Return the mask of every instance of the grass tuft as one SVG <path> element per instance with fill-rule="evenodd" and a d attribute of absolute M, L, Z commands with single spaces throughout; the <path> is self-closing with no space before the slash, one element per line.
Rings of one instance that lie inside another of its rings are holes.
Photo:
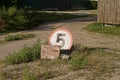
<path fill-rule="evenodd" d="M 5 41 L 10 41 L 21 40 L 29 38 L 31 38 L 35 37 L 35 34 L 17 34 L 13 35 L 8 35 L 5 37 Z"/>
<path fill-rule="evenodd" d="M 59 60 L 46 60 L 42 59 L 38 61 L 33 62 L 29 64 L 21 65 L 12 65 L 17 67 L 13 68 L 9 68 L 8 66 L 13 66 L 11 65 L 0 66 L 0 67 L 2 71 L 0 72 L 0 79 L 2 80 L 10 79 L 8 80 L 14 79 L 12 80 L 16 79 L 29 80 L 41 80 L 52 79 L 60 76 L 67 75 L 71 72 L 75 72 L 76 73 L 76 69 L 78 73 L 78 74 L 74 74 L 71 76 L 73 80 L 76 78 L 76 75 L 83 77 L 81 75 L 81 70 L 86 72 L 82 74 L 84 77 L 85 76 L 88 80 L 93 80 L 104 79 L 104 77 L 107 77 L 112 75 L 110 74 L 114 74 L 115 71 L 119 71 L 119 64 L 118 64 L 120 60 L 120 54 L 113 53 L 109 52 L 105 52 L 103 49 L 97 48 L 89 48 L 82 46 L 79 44 L 78 44 L 74 46 L 74 49 L 70 56 L 71 56 L 71 59 L 66 61 L 58 59 Z M 33 52 L 37 54 L 39 51 L 37 50 L 41 48 L 36 47 L 35 46 L 33 50 L 33 45 L 32 48 L 30 47 L 28 47 L 24 50 L 27 50 L 23 53 L 31 52 L 32 54 Z M 31 57 L 31 53 L 29 56 L 31 61 L 34 60 L 38 59 L 37 57 L 40 56 L 40 54 L 36 55 L 35 54 L 34 57 L 35 58 Z M 20 59 L 21 61 L 21 57 L 17 57 L 19 61 Z M 13 58 L 13 61 L 17 60 L 15 59 L 17 58 Z M 8 61 L 11 61 L 9 58 Z M 24 59 L 22 60 L 27 60 L 28 59 Z M 31 49 L 32 51 L 28 51 Z M 15 54 L 18 56 L 19 52 L 18 54 Z M 5 69 L 2 70 L 3 69 L 1 68 L 5 68 Z M 24 55 L 22 54 L 21 54 L 22 56 Z M 26 58 L 28 58 L 27 55 Z M 25 61 L 21 62 L 23 63 Z M 39 45 L 34 45 L 37 46 Z M 12 53 L 11 55 L 13 56 Z M 85 75 L 84 75 L 83 74 L 87 74 Z M 15 62 L 14 64 L 16 64 Z M 70 70 L 69 68 L 70 66 Z M 80 71 L 80 75 L 79 73 Z M 92 75 L 89 75 L 90 74 Z"/>
<path fill-rule="evenodd" d="M 91 32 L 95 32 L 104 34 L 116 36 L 120 37 L 120 27 L 113 26 L 109 27 L 104 26 L 104 25 L 97 23 L 93 23 L 89 25 L 85 28 L 83 28 Z"/>
<path fill-rule="evenodd" d="M 23 73 L 23 75 L 22 80 L 37 80 L 35 76 L 31 74 L 26 71 Z"/>
<path fill-rule="evenodd" d="M 40 50 L 41 50 L 40 46 L 40 42 L 37 42 L 31 47 L 24 46 L 23 49 L 22 48 L 19 52 L 15 52 L 11 54 L 5 58 L 5 63 L 8 64 L 15 64 L 26 63 L 32 61 L 33 61 L 40 58 Z"/>
<path fill-rule="evenodd" d="M 88 48 L 77 45 L 75 45 L 75 48 L 71 55 L 70 64 L 70 66 L 71 64 L 70 69 L 75 70 L 86 69 L 91 70 L 94 75 L 96 76 L 100 76 L 101 74 L 110 73 L 114 71 L 114 69 L 115 65 L 113 63 L 114 57 L 111 57 L 117 55 L 114 53 L 109 53 L 104 51 L 104 50 L 96 48 Z"/>

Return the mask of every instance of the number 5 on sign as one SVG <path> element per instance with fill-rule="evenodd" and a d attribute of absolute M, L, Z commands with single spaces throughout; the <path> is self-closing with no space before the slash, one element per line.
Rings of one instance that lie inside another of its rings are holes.
<path fill-rule="evenodd" d="M 67 50 L 71 48 L 73 43 L 73 38 L 71 33 L 68 29 L 62 28 L 58 28 L 60 29 L 57 29 L 50 34 L 49 39 L 49 44 L 54 45 L 59 45 L 60 46 L 62 50 Z"/>

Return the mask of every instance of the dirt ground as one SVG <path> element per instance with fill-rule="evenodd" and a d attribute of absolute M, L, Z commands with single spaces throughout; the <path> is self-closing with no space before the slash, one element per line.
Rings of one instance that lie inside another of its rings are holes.
<path fill-rule="evenodd" d="M 87 47 L 94 48 L 100 48 L 104 49 L 108 51 L 112 51 L 117 50 L 119 54 L 120 48 L 120 37 L 101 35 L 103 34 L 93 33 L 87 32 L 87 31 L 83 29 L 83 28 L 87 26 L 95 21 L 96 21 L 96 16 L 92 16 L 90 17 L 86 17 L 77 19 L 73 19 L 65 21 L 57 22 L 47 23 L 40 25 L 34 29 L 26 31 L 22 31 L 15 33 L 11 33 L 9 34 L 26 33 L 32 33 L 38 35 L 36 36 L 38 37 L 25 40 L 21 40 L 9 42 L 1 44 L 0 45 L 0 59 L 3 59 L 11 53 L 19 50 L 25 45 L 30 46 L 35 43 L 35 42 L 38 38 L 43 42 L 48 40 L 48 37 L 51 32 L 52 31 L 57 28 L 63 27 L 68 29 L 72 32 L 74 40 L 74 44 L 78 44 L 79 43 Z M 89 71 L 85 70 L 75 71 L 71 71 L 68 73 L 66 73 L 68 69 L 68 65 L 63 64 L 59 65 L 55 64 L 57 65 L 52 64 L 56 67 L 56 71 L 58 68 L 61 72 L 65 73 L 57 77 L 48 80 L 91 80 L 92 80 L 91 77 L 92 74 Z M 101 79 L 101 78 L 96 80 L 119 80 L 120 78 L 120 72 L 119 70 L 115 70 L 117 71 L 113 74 L 112 73 L 112 77 L 105 77 Z M 29 66 L 30 64 L 31 70 L 31 71 L 38 68 L 38 71 L 46 70 L 48 68 L 41 67 L 39 68 L 34 65 L 45 65 L 39 63 L 41 62 L 37 61 L 37 62 L 33 62 L 26 64 Z M 18 69 L 22 71 L 23 67 L 24 66 L 16 65 L 13 67 L 13 66 L 10 65 L 3 68 L 2 67 L 3 71 L 10 70 L 12 70 L 14 74 L 14 68 L 17 70 L 19 70 Z M 0 35 L 0 40 L 4 40 L 4 37 L 7 35 Z M 49 69 L 53 70 L 53 67 L 49 67 Z M 116 63 L 120 66 L 119 62 Z M 87 77 L 84 77 L 87 76 L 88 79 L 85 78 Z M 82 76 L 80 75 L 85 75 L 85 76 Z"/>
<path fill-rule="evenodd" d="M 48 23 L 41 25 L 34 29 L 27 31 L 23 31 L 15 33 L 11 33 L 9 34 L 25 33 L 32 33 L 37 35 L 37 37 L 35 38 L 25 40 L 21 40 L 9 42 L 4 44 L 0 44 L 0 59 L 6 58 L 4 57 L 6 56 L 13 52 L 17 51 L 23 47 L 24 45 L 28 45 L 29 46 L 35 43 L 35 41 L 39 38 L 42 42 L 43 40 L 43 42 L 48 40 L 48 37 L 51 32 L 52 31 L 57 28 L 62 27 L 69 29 L 72 32 L 74 40 L 74 44 L 79 43 L 87 47 L 96 48 L 101 48 L 107 50 L 120 50 L 120 38 L 118 37 L 108 36 L 96 33 L 92 33 L 88 32 L 87 31 L 83 29 L 85 27 L 91 23 L 94 23 L 92 22 L 96 21 L 96 16 L 93 16 L 89 17 L 81 18 L 77 19 L 73 19 L 65 21 L 58 22 Z M 1 35 L 0 38 L 0 40 L 4 40 L 4 37 L 7 35 Z"/>

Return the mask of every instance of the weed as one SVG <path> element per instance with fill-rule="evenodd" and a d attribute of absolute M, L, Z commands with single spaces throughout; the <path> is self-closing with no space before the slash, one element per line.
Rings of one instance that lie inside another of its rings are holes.
<path fill-rule="evenodd" d="M 41 51 L 40 46 L 40 42 L 37 41 L 32 47 L 28 47 L 24 46 L 23 49 L 18 52 L 15 52 L 11 54 L 5 58 L 5 63 L 8 64 L 17 64 L 29 62 L 40 58 L 40 49 Z"/>
<path fill-rule="evenodd" d="M 9 35 L 5 37 L 5 41 L 9 41 L 20 40 L 24 39 L 31 38 L 35 37 L 35 34 L 17 34 L 13 35 Z"/>
<path fill-rule="evenodd" d="M 1 19 L 0 23 L 2 23 L 2 25 L 0 25 L 5 27 L 5 29 L 22 29 L 23 27 L 21 26 L 25 25 L 25 24 L 27 21 L 26 17 L 24 15 L 24 10 L 20 9 L 22 10 L 18 9 L 17 8 L 16 6 L 13 6 L 6 9 L 7 8 L 3 7 L 0 14 Z"/>
<path fill-rule="evenodd" d="M 113 60 L 116 60 L 114 59 L 116 54 L 114 56 L 113 54 L 115 53 L 110 53 L 106 52 L 101 49 L 93 48 L 87 48 L 76 45 L 75 48 L 76 49 L 72 52 L 71 57 L 70 64 L 71 66 L 69 67 L 73 70 L 87 69 L 91 71 L 92 71 L 92 73 L 96 76 L 101 76 L 103 74 L 108 73 L 112 73 L 114 70 L 116 66 L 115 65 L 114 63 L 113 65 Z"/>
<path fill-rule="evenodd" d="M 61 74 L 59 73 L 61 72 L 55 71 L 47 71 L 42 74 L 43 78 L 43 79 L 47 79 L 55 77 Z"/>
<path fill-rule="evenodd" d="M 44 80 L 56 77 L 62 74 L 61 72 L 57 71 L 46 71 L 42 73 L 39 72 L 38 74 L 37 72 L 33 73 L 34 72 L 30 73 L 30 72 L 25 70 L 22 75 L 22 79 L 25 80 Z"/>
<path fill-rule="evenodd" d="M 72 71 L 73 70 L 78 70 L 86 67 L 86 66 L 88 62 L 87 57 L 88 48 L 82 46 L 78 44 L 74 46 L 74 50 L 71 55 L 71 57 L 72 57 L 70 61 Z"/>
<path fill-rule="evenodd" d="M 44 80 L 56 77 L 62 74 L 62 72 L 58 71 L 54 70 L 56 71 L 45 71 L 41 73 L 42 72 L 40 72 L 36 74 L 36 72 L 34 73 L 37 79 L 40 80 L 38 79 L 43 80 Z"/>
<path fill-rule="evenodd" d="M 13 76 L 10 71 L 11 70 L 9 70 L 5 72 L 1 72 L 1 78 L 3 78 L 3 80 L 7 78 L 8 77 L 9 77 Z"/>
<path fill-rule="evenodd" d="M 91 32 L 95 32 L 105 34 L 116 36 L 120 37 L 120 27 L 113 26 L 111 27 L 107 27 L 102 25 L 102 24 L 97 23 L 93 23 L 89 25 L 85 28 L 83 28 Z"/>
<path fill-rule="evenodd" d="M 35 76 L 34 75 L 29 73 L 28 71 L 24 71 L 23 75 L 22 80 L 37 80 Z"/>
<path fill-rule="evenodd" d="M 1 71 L 0 74 L 0 80 L 5 80 L 5 76 Z"/>
<path fill-rule="evenodd" d="M 75 58 L 73 59 L 70 60 L 71 67 L 72 65 L 71 69 L 73 70 L 77 70 L 85 68 L 85 67 L 87 63 L 87 59 Z"/>

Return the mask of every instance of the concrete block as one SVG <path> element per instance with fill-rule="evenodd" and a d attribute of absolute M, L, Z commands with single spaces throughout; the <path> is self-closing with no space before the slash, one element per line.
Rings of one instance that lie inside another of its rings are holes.
<path fill-rule="evenodd" d="M 56 58 L 60 57 L 60 46 L 54 45 L 56 46 L 48 45 L 42 45 L 41 48 L 41 59 L 58 59 Z"/>

